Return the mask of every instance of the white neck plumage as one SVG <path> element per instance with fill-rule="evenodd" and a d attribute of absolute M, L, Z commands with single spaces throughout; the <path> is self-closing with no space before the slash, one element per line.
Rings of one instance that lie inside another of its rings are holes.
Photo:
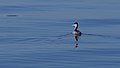
<path fill-rule="evenodd" d="M 74 27 L 75 32 L 78 28 L 78 24 L 75 24 L 73 25 Z"/>

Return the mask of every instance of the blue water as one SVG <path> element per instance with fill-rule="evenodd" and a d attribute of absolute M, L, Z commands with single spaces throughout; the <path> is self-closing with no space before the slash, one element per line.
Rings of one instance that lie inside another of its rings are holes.
<path fill-rule="evenodd" d="M 13 0 L 10 1 L 0 0 L 0 68 L 81 68 L 79 67 L 86 68 L 119 68 L 120 66 L 120 30 L 119 32 L 120 26 L 120 1 L 118 0 L 106 0 L 102 1 L 94 0 L 89 1 L 85 0 L 52 0 L 48 1 L 42 0 L 19 0 L 21 1 Z M 72 25 L 75 21 L 79 22 L 79 30 L 83 33 L 80 37 L 78 42 L 78 46 L 76 49 L 74 39 L 71 33 L 73 29 Z"/>

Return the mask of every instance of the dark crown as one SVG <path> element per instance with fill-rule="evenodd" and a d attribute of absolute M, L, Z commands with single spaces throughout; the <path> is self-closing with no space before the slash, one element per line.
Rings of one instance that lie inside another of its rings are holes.
<path fill-rule="evenodd" d="M 76 24 L 78 24 L 78 22 L 73 23 Z"/>

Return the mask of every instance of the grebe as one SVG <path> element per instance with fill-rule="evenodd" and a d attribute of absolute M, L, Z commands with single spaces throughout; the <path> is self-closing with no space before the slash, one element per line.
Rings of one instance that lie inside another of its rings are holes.
<path fill-rule="evenodd" d="M 78 41 L 79 35 L 80 37 L 82 33 L 78 30 L 78 23 L 76 22 L 72 25 L 74 26 L 73 35 L 75 42 L 75 46 L 77 49 L 78 45 Z"/>
<path fill-rule="evenodd" d="M 76 36 L 81 36 L 82 33 L 78 30 L 78 23 L 76 22 L 72 25 L 74 26 L 73 35 Z"/>

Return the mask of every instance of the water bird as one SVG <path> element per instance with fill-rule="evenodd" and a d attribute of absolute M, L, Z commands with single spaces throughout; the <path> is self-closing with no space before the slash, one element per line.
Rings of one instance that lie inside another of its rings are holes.
<path fill-rule="evenodd" d="M 81 33 L 78 29 L 78 22 L 76 22 L 73 24 L 74 28 L 74 29 L 72 33 L 75 40 L 75 47 L 78 47 L 78 42 L 77 44 L 79 36 L 81 36 L 82 32 Z"/>
<path fill-rule="evenodd" d="M 78 23 L 76 22 L 72 25 L 74 26 L 73 35 L 81 36 L 82 33 L 78 30 Z"/>

